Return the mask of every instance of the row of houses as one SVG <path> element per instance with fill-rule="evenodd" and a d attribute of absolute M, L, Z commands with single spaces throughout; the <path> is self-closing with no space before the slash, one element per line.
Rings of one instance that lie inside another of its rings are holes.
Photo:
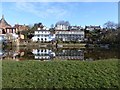
<path fill-rule="evenodd" d="M 58 22 L 58 24 L 57 22 L 54 28 L 53 29 L 55 30 L 51 30 L 42 25 L 40 24 L 35 24 L 39 27 L 38 28 L 37 30 L 34 30 L 33 36 L 31 40 L 34 42 L 38 41 L 41 42 L 49 42 L 58 40 L 66 42 L 66 41 L 70 42 L 68 41 L 77 41 L 79 42 L 84 41 L 85 37 L 85 30 L 92 31 L 96 30 L 100 30 L 102 28 L 99 26 L 85 26 L 85 28 L 84 28 L 80 26 L 70 26 L 68 22 L 61 22 L 63 23 Z M 28 26 L 24 25 L 15 24 L 13 27 L 9 24 L 6 21 L 3 15 L 1 21 L 0 19 L 0 37 L 2 37 L 1 35 L 3 35 L 10 34 L 17 39 L 18 38 L 23 39 L 25 38 L 21 38 L 20 35 L 16 34 L 20 31 L 28 30 L 29 28 Z M 24 37 L 23 34 L 22 37 Z M 40 27 L 42 26 L 42 28 Z"/>
<path fill-rule="evenodd" d="M 65 42 L 66 41 L 79 41 L 79 42 L 84 40 L 85 33 L 83 32 L 85 31 L 77 30 L 74 31 L 70 30 L 55 30 L 53 34 L 50 30 L 42 30 L 44 29 L 40 30 L 39 29 L 34 32 L 34 36 L 32 37 L 32 41 L 48 42 L 53 41 L 60 40 Z"/>
<path fill-rule="evenodd" d="M 30 28 L 28 26 L 24 25 L 15 24 L 13 27 L 9 24 L 8 23 L 5 19 L 3 14 L 2 17 L 0 21 L 0 43 L 3 44 L 3 42 L 7 41 L 5 40 L 12 42 L 13 41 L 17 41 L 15 40 L 19 38 L 18 32 L 20 31 L 27 30 Z"/>
<path fill-rule="evenodd" d="M 32 42 L 33 41 L 48 42 L 58 40 L 65 42 L 74 41 L 81 42 L 85 40 L 85 30 L 90 31 L 96 31 L 94 30 L 98 31 L 102 29 L 101 28 L 100 26 L 85 26 L 85 29 L 80 26 L 69 26 L 69 29 L 67 26 L 63 25 L 59 24 L 61 25 L 57 24 L 53 29 L 54 30 L 49 30 L 48 28 L 48 30 L 38 27 L 38 30 L 35 30 L 32 38 Z"/>
<path fill-rule="evenodd" d="M 18 31 L 27 30 L 30 28 L 26 25 L 22 25 L 16 24 L 12 27 L 10 24 L 8 24 L 4 17 L 4 15 L 2 15 L 2 19 L 0 21 L 0 34 L 13 33 L 18 33 Z"/>

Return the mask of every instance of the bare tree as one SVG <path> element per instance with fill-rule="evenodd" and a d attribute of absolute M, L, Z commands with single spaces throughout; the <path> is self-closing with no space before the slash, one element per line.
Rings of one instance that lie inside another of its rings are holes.
<path fill-rule="evenodd" d="M 115 23 L 111 21 L 106 22 L 103 26 L 104 28 L 111 29 L 116 29 L 118 25 Z"/>
<path fill-rule="evenodd" d="M 70 26 L 70 25 L 69 21 L 60 20 L 62 21 L 59 21 L 55 24 L 57 25 L 61 25 Z"/>

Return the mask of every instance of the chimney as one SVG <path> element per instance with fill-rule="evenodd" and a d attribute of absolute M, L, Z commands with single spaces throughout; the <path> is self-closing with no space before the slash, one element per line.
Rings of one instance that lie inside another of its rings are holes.
<path fill-rule="evenodd" d="M 4 15 L 2 15 L 2 19 L 4 19 Z"/>

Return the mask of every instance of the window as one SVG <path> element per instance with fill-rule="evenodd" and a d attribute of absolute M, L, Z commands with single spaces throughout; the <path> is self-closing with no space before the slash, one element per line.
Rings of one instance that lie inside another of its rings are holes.
<path fill-rule="evenodd" d="M 45 42 L 47 40 L 45 37 Z"/>
<path fill-rule="evenodd" d="M 39 41 L 41 39 L 38 38 L 37 40 Z"/>
<path fill-rule="evenodd" d="M 46 49 L 43 51 L 46 52 Z"/>

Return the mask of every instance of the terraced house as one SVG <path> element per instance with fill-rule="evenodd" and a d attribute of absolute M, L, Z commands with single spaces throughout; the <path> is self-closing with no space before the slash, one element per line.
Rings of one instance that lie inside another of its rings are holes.
<path fill-rule="evenodd" d="M 65 42 L 72 41 L 76 41 L 80 42 L 84 40 L 84 31 L 82 30 L 55 30 L 55 33 L 51 33 L 51 31 L 49 30 L 45 30 L 41 29 L 43 30 L 36 30 L 34 33 L 34 37 L 32 37 L 33 42 L 34 41 L 47 42 L 49 42 L 59 40 Z"/>
<path fill-rule="evenodd" d="M 60 31 L 55 31 L 56 33 L 55 32 L 56 36 L 56 39 L 58 39 L 64 42 L 71 41 L 76 41 L 80 42 L 84 40 L 84 31 L 77 30 L 71 31 L 73 30 L 65 30 L 67 31 L 62 30 Z"/>
<path fill-rule="evenodd" d="M 65 21 L 59 21 L 61 22 L 57 22 L 55 26 L 55 28 L 56 40 L 59 40 L 65 42 L 75 41 L 76 42 L 80 42 L 84 40 L 84 31 L 82 27 L 80 26 L 70 26 L 69 22 Z"/>

